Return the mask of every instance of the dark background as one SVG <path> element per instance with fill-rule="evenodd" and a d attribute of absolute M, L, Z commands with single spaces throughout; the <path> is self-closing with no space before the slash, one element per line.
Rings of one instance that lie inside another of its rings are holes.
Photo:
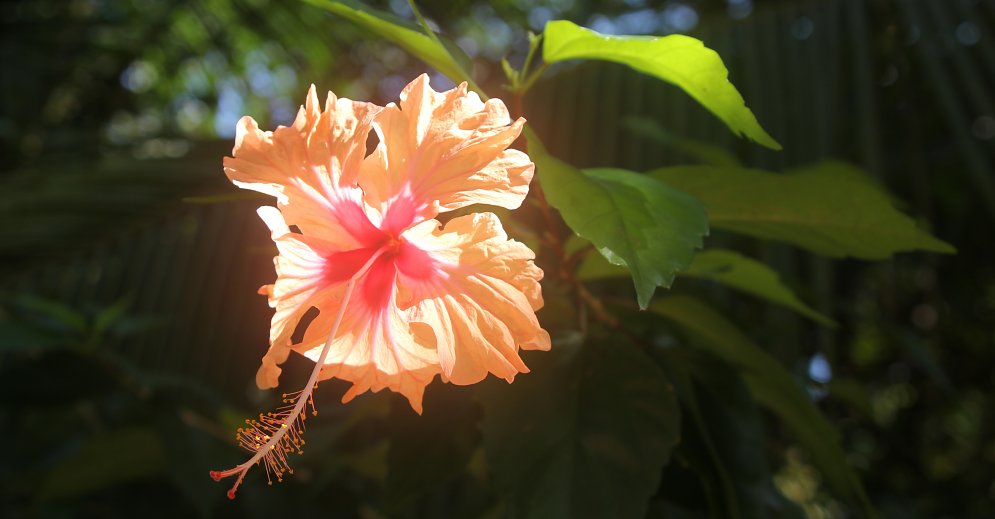
<path fill-rule="evenodd" d="M 299 475 L 271 489 L 251 475 L 237 502 L 229 504 L 206 472 L 238 462 L 230 431 L 273 399 L 252 386 L 271 312 L 255 289 L 272 279 L 272 246 L 253 210 L 263 201 L 247 198 L 228 185 L 221 170 L 239 116 L 250 113 L 265 129 L 291 120 L 310 82 L 342 96 L 385 103 L 425 67 L 402 51 L 310 5 L 276 0 L 40 0 L 0 2 L 0 403 L 0 426 L 7 442 L 0 457 L 0 515 L 8 517 L 258 516 L 297 513 L 371 517 L 404 514 L 424 516 L 501 516 L 486 486 L 466 475 L 410 495 L 386 482 L 383 440 L 408 419 L 391 395 L 362 396 L 346 408 L 335 403 L 344 386 L 329 382 L 318 395 L 322 416 L 313 427 Z M 635 170 L 694 161 L 692 157 L 626 130 L 627 116 L 649 116 L 674 135 L 721 145 L 750 166 L 778 171 L 832 157 L 857 163 L 894 193 L 901 208 L 959 250 L 958 255 L 902 254 L 887 262 L 830 261 L 784 246 L 731 242 L 777 268 L 802 297 L 842 325 L 830 332 L 771 307 L 731 304 L 731 316 L 794 371 L 828 383 L 815 397 L 843 433 L 849 462 L 860 472 L 873 502 L 886 517 L 990 517 L 995 507 L 995 399 L 995 263 L 991 254 L 995 225 L 995 0 L 649 1 L 487 1 L 421 1 L 425 14 L 475 59 L 479 84 L 497 94 L 503 81 L 495 61 L 506 55 L 516 66 L 524 58 L 526 29 L 539 30 L 548 18 L 565 18 L 603 32 L 627 34 L 689 33 L 720 53 L 748 104 L 785 151 L 772 153 L 735 136 L 681 92 L 614 64 L 556 66 L 528 97 L 523 110 L 554 154 L 580 166 L 614 165 Z M 812 517 L 844 517 L 851 513 L 824 488 L 818 474 L 772 427 L 775 483 Z M 428 397 L 442 403 L 465 390 L 434 386 Z M 410 18 L 405 2 L 393 1 L 373 5 Z M 435 88 L 452 85 L 436 74 Z"/>

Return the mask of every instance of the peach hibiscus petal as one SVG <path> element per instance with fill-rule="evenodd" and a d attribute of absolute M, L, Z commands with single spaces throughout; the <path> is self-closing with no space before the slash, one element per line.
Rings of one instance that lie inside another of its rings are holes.
<path fill-rule="evenodd" d="M 520 118 L 512 122 L 501 100 L 491 99 L 484 104 L 474 92 L 467 92 L 465 83 L 442 93 L 433 90 L 424 73 L 404 88 L 400 96 L 400 106 L 389 105 L 377 115 L 373 125 L 381 142 L 364 163 L 359 182 L 366 194 L 366 201 L 385 212 L 398 205 L 405 207 L 404 214 L 420 220 L 433 218 L 440 212 L 454 210 L 477 202 L 515 209 L 522 203 L 534 173 L 534 165 L 524 153 L 507 149 L 519 136 L 525 121 Z M 402 218 L 409 223 L 412 218 Z"/>
<path fill-rule="evenodd" d="M 279 254 L 274 260 L 278 278 L 274 284 L 263 287 L 271 307 L 275 309 L 270 328 L 270 348 L 264 356 L 256 378 L 257 384 L 262 389 L 276 387 L 281 370 L 278 366 L 285 361 L 291 350 L 291 337 L 302 317 L 312 307 L 325 306 L 341 299 L 341 283 L 337 286 L 326 282 L 327 258 L 341 252 L 330 245 L 313 238 L 290 232 L 281 212 L 273 207 L 261 207 L 257 212 L 270 229 Z"/>
<path fill-rule="evenodd" d="M 436 221 L 425 222 L 405 232 L 404 238 L 432 258 L 431 275 L 423 275 L 418 271 L 425 266 L 398 264 L 399 305 L 408 309 L 413 330 L 422 329 L 421 335 L 433 337 L 443 380 L 463 385 L 477 383 L 491 373 L 510 382 L 518 373 L 529 371 L 518 354 L 518 348 L 549 349 L 549 336 L 540 326 L 534 312 L 543 305 L 539 284 L 543 272 L 533 264 L 534 254 L 526 245 L 508 239 L 498 218 L 489 212 L 457 217 L 440 230 Z"/>
<path fill-rule="evenodd" d="M 276 310 L 271 328 L 271 346 L 257 374 L 257 383 L 262 387 L 274 387 L 281 371 L 279 367 L 286 359 L 290 351 L 296 351 L 316 361 L 333 328 L 333 316 L 343 303 L 345 281 L 358 272 L 361 274 L 323 364 L 320 380 L 334 377 L 353 382 L 354 386 L 344 397 L 344 402 L 367 390 L 378 391 L 387 388 L 405 395 L 420 413 L 423 390 L 438 372 L 438 360 L 432 342 L 412 332 L 405 315 L 396 304 L 397 258 L 405 255 L 392 249 L 389 240 L 383 240 L 381 245 L 346 251 L 337 250 L 329 244 L 290 232 L 277 209 L 263 207 L 258 211 L 271 229 L 281 255 L 276 258 L 278 281 L 269 289 L 270 303 Z M 314 306 L 319 313 L 308 326 L 300 343 L 291 345 L 291 335 L 306 311 Z M 359 272 L 365 264 L 368 270 Z"/>
<path fill-rule="evenodd" d="M 322 109 L 313 85 L 309 91 L 305 105 L 301 107 L 291 127 L 279 127 L 273 132 L 260 130 L 255 120 L 247 116 L 238 121 L 233 157 L 225 157 L 224 172 L 237 186 L 276 197 L 288 223 L 300 227 L 306 234 L 343 244 L 355 244 L 364 241 L 366 234 L 376 232 L 365 216 L 361 190 L 356 187 L 357 176 L 366 152 L 366 142 L 373 118 L 382 108 L 376 105 L 337 98 L 330 92 Z"/>
<path fill-rule="evenodd" d="M 421 414 L 423 391 L 439 371 L 437 354 L 430 342 L 412 332 L 406 316 L 393 302 L 395 292 L 392 279 L 388 303 L 380 309 L 371 309 L 358 300 L 346 312 L 344 319 L 322 368 L 320 380 L 334 377 L 352 382 L 352 386 L 343 397 L 343 403 L 364 392 L 389 389 L 405 396 L 415 411 Z M 313 360 L 319 356 L 321 348 L 330 331 L 328 320 L 309 327 L 302 343 L 294 348 Z M 365 280 L 365 285 L 376 284 L 376 280 Z"/>

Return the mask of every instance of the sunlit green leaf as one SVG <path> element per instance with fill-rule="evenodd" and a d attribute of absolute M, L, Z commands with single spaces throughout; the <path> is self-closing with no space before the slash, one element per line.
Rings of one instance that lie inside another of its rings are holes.
<path fill-rule="evenodd" d="M 814 310 L 799 299 L 780 279 L 777 273 L 766 265 L 733 251 L 713 249 L 702 251 L 696 255 L 690 267 L 681 274 L 685 276 L 711 280 L 729 286 L 794 310 L 826 326 L 836 326 L 834 321 Z"/>
<path fill-rule="evenodd" d="M 578 235 L 591 241 L 611 264 L 626 266 L 632 275 L 640 307 L 647 306 L 657 286 L 669 287 L 676 272 L 690 264 L 694 249 L 702 247 L 702 237 L 708 233 L 705 213 L 697 200 L 651 178 L 627 170 L 608 168 L 580 170 L 547 154 L 537 139 L 529 137 L 529 147 L 549 203 L 559 211 L 565 221 Z"/>
<path fill-rule="evenodd" d="M 372 9 L 354 1 L 308 0 L 304 1 L 343 17 L 371 32 L 396 44 L 408 52 L 441 72 L 455 82 L 466 80 L 465 71 L 472 71 L 472 65 L 466 55 L 453 44 L 447 43 L 441 45 L 427 35 L 417 26 L 386 13 Z"/>
<path fill-rule="evenodd" d="M 593 59 L 610 61 L 626 65 L 636 70 L 677 85 L 719 118 L 737 135 L 745 136 L 768 148 L 777 149 L 782 147 L 760 125 L 740 94 L 728 80 L 728 72 L 718 54 L 696 39 L 682 35 L 672 35 L 661 37 L 604 35 L 564 20 L 547 22 L 544 33 L 543 59 L 550 63 L 573 59 Z"/>
<path fill-rule="evenodd" d="M 678 440 L 680 416 L 675 394 L 653 361 L 631 344 L 591 339 L 584 346 L 559 345 L 551 351 L 527 357 L 532 373 L 520 375 L 511 386 L 492 379 L 477 390 L 484 407 L 484 441 L 495 484 L 506 499 L 507 516 L 525 518 L 645 518 L 648 498 L 656 492 L 664 465 Z"/>
<path fill-rule="evenodd" d="M 953 247 L 917 227 L 913 220 L 895 209 L 887 194 L 872 183 L 862 171 L 848 164 L 836 162 L 824 162 L 785 174 L 777 174 L 753 169 L 694 166 L 657 169 L 649 175 L 700 198 L 705 205 L 710 226 L 761 238 L 789 242 L 817 253 L 835 257 L 850 256 L 867 259 L 884 259 L 897 252 L 917 249 L 947 253 L 956 252 Z"/>
<path fill-rule="evenodd" d="M 797 380 L 773 358 L 721 315 L 697 299 L 680 296 L 671 296 L 657 301 L 650 307 L 651 311 L 665 317 L 689 332 L 699 345 L 717 357 L 738 367 L 754 398 L 777 415 L 822 472 L 834 489 L 851 502 L 863 507 L 867 515 L 875 515 L 857 474 L 847 465 L 845 454 L 840 444 L 840 434 L 816 407 Z"/>

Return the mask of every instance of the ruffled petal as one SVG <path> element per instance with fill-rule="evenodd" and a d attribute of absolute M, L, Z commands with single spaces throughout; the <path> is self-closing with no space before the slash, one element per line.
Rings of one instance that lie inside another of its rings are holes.
<path fill-rule="evenodd" d="M 385 228 L 399 231 L 416 221 L 433 218 L 439 213 L 478 203 L 494 205 L 514 209 L 522 203 L 534 172 L 534 165 L 524 153 L 507 149 L 520 134 L 525 121 L 520 118 L 512 123 L 504 103 L 496 98 L 483 103 L 475 93 L 467 93 L 465 83 L 451 90 L 440 93 L 433 90 L 426 75 L 421 75 L 406 87 L 400 95 L 400 106 L 389 105 L 375 117 L 374 126 L 381 141 L 375 150 L 364 162 L 359 182 L 366 194 L 366 201 L 384 214 Z"/>
<path fill-rule="evenodd" d="M 404 235 L 405 239 L 432 258 L 431 268 L 427 270 L 422 261 L 409 266 L 398 260 L 399 285 L 398 302 L 408 313 L 415 336 L 434 338 L 443 380 L 463 385 L 479 382 L 490 372 L 511 382 L 517 373 L 529 371 L 518 354 L 519 347 L 548 350 L 550 345 L 549 336 L 540 326 L 535 313 L 543 304 L 539 283 L 544 273 L 533 263 L 534 253 L 523 244 L 508 239 L 498 218 L 490 212 L 457 217 L 440 230 L 436 221 L 429 221 L 409 229 Z"/>
<path fill-rule="evenodd" d="M 338 335 L 326 360 L 320 376 L 322 380 L 334 377 L 353 382 L 352 386 L 343 397 L 343 402 L 347 402 L 359 394 L 371 390 L 376 392 L 386 388 L 404 395 L 409 401 L 415 411 L 421 414 L 424 389 L 439 371 L 437 355 L 429 341 L 413 332 L 404 314 L 392 302 L 381 311 L 373 313 L 349 310 L 344 318 L 341 331 Z M 329 332 L 328 326 L 312 326 L 305 335 L 305 345 L 310 339 L 320 344 Z M 314 361 L 320 352 L 320 346 L 304 353 Z"/>
<path fill-rule="evenodd" d="M 262 389 L 276 387 L 281 370 L 278 366 L 286 360 L 289 353 L 291 336 L 297 324 L 308 309 L 322 297 L 323 285 L 324 257 L 302 236 L 291 233 L 280 211 L 273 207 L 261 207 L 256 211 L 271 231 L 272 237 L 280 253 L 274 260 L 278 277 L 274 284 L 262 287 L 261 292 L 267 294 L 270 306 L 275 309 L 270 331 L 270 347 L 262 361 L 262 365 L 257 373 L 257 385 Z"/>
<path fill-rule="evenodd" d="M 367 273 L 358 280 L 321 372 L 320 380 L 334 377 L 353 382 L 353 386 L 343 397 L 344 403 L 367 390 L 378 391 L 386 388 L 404 395 L 419 414 L 424 389 L 439 371 L 437 355 L 431 338 L 415 333 L 410 327 L 407 314 L 398 308 L 396 301 L 396 272 L 392 258 L 382 257 L 375 262 Z M 316 361 L 331 331 L 340 298 L 330 298 L 327 305 L 318 306 L 320 313 L 308 327 L 300 344 L 294 345 L 293 349 Z"/>
<path fill-rule="evenodd" d="M 258 213 L 270 229 L 279 254 L 274 260 L 278 279 L 274 284 L 263 287 L 262 292 L 268 296 L 270 306 L 275 309 L 270 332 L 270 348 L 264 356 L 256 378 L 257 384 L 262 389 L 276 387 L 281 371 L 280 366 L 287 358 L 292 349 L 291 338 L 304 314 L 313 307 L 320 309 L 337 309 L 345 290 L 345 282 L 357 272 L 377 250 L 373 248 L 342 250 L 334 244 L 319 239 L 290 232 L 282 213 L 274 207 L 260 207 Z"/>
<path fill-rule="evenodd" d="M 238 122 L 233 157 L 225 157 L 224 168 L 230 180 L 238 186 L 276 197 L 288 223 L 297 226 L 306 234 L 347 246 L 357 246 L 374 239 L 379 232 L 367 216 L 361 190 L 356 185 L 373 118 L 382 108 L 377 105 L 336 98 L 330 91 L 322 111 L 313 85 L 292 126 L 277 128 L 274 132 L 262 131 L 251 117 L 245 116 Z"/>

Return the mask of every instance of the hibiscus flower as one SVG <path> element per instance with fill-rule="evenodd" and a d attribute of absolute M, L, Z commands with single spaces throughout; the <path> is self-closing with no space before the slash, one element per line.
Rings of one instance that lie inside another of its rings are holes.
<path fill-rule="evenodd" d="M 300 449 L 305 406 L 317 381 L 337 376 L 354 384 L 343 398 L 344 403 L 367 390 L 389 389 L 403 394 L 420 414 L 424 389 L 437 374 L 447 383 L 474 384 L 492 373 L 511 382 L 517 373 L 529 371 L 519 356 L 519 348 L 547 350 L 551 342 L 534 314 L 543 305 L 539 283 L 543 273 L 533 262 L 534 254 L 527 246 L 509 239 L 493 213 L 474 213 L 454 218 L 442 227 L 436 216 L 477 203 L 513 209 L 521 206 L 535 169 L 527 154 L 508 148 L 520 134 L 525 119 L 511 120 L 504 104 L 495 98 L 484 103 L 463 85 L 441 93 L 433 90 L 424 74 L 402 89 L 399 104 L 385 107 L 328 96 L 322 110 L 313 86 L 293 125 L 264 133 L 250 116 L 239 120 L 233 157 L 224 159 L 225 173 L 237 186 L 275 196 L 279 206 L 258 209 L 278 248 L 276 283 L 261 288 L 275 311 L 271 326 L 270 347 L 255 378 L 260 388 L 276 387 L 283 363 L 293 350 L 317 362 L 305 390 L 285 396 L 287 407 L 261 417 L 239 432 L 240 443 L 257 455 L 231 470 L 211 473 L 215 479 L 238 474 L 231 498 L 248 468 L 259 461 L 279 479 L 287 470 L 286 454 Z M 319 312 L 296 345 L 290 340 L 305 313 L 313 307 Z M 379 139 L 375 149 L 367 155 L 367 139 L 372 130 Z"/>

